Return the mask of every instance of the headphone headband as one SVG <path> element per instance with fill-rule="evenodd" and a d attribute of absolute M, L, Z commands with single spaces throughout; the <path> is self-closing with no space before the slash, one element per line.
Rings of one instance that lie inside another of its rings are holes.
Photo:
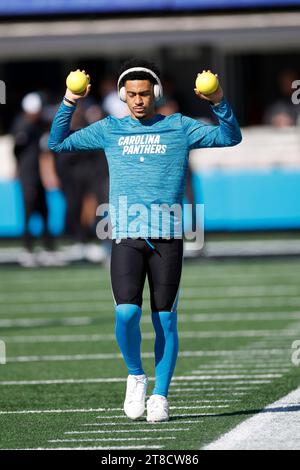
<path fill-rule="evenodd" d="M 122 73 L 118 80 L 118 84 L 117 85 L 119 91 L 120 89 L 120 85 L 122 81 L 125 76 L 132 72 L 144 72 L 150 74 L 156 81 L 162 92 L 162 85 L 160 80 L 158 76 L 150 69 L 142 67 L 135 67 L 133 68 L 128 69 Z"/>

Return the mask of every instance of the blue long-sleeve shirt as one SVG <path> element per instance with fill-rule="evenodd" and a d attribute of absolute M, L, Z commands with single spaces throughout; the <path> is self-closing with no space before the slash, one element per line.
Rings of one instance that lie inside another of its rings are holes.
<path fill-rule="evenodd" d="M 232 110 L 225 98 L 219 104 L 211 107 L 219 122 L 217 126 L 209 125 L 177 113 L 170 116 L 157 115 L 149 120 L 136 120 L 130 116 L 120 119 L 110 116 L 75 132 L 70 132 L 70 123 L 75 107 L 69 107 L 62 103 L 57 112 L 52 125 L 48 144 L 50 149 L 56 153 L 104 149 L 108 163 L 110 179 L 110 215 L 112 227 L 112 238 L 143 237 L 180 237 L 182 233 L 182 219 L 180 211 L 183 201 L 189 154 L 190 150 L 211 147 L 225 147 L 237 145 L 242 139 L 239 126 Z M 161 213 L 170 217 L 161 218 Z M 174 210 L 170 212 L 171 205 Z"/>

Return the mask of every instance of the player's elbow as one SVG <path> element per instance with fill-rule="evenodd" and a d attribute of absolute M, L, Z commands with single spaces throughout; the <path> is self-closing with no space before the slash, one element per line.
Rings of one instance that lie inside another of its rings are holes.
<path fill-rule="evenodd" d="M 50 150 L 55 153 L 60 153 L 61 151 L 61 145 L 58 143 L 52 140 L 51 137 L 49 137 L 48 142 L 48 146 L 49 150 Z"/>
<path fill-rule="evenodd" d="M 228 144 L 225 146 L 231 147 L 235 146 L 241 143 L 242 141 L 242 135 L 241 131 L 239 131 L 228 140 L 226 144 Z"/>

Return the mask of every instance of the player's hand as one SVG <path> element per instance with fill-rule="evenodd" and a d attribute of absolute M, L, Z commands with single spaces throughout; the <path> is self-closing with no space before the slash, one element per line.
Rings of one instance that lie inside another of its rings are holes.
<path fill-rule="evenodd" d="M 224 96 L 223 90 L 222 89 L 219 82 L 219 85 L 216 91 L 213 93 L 209 95 L 205 95 L 201 93 L 195 88 L 194 91 L 196 95 L 199 99 L 202 99 L 213 103 L 216 104 L 220 103 Z M 217 78 L 219 77 L 217 76 L 219 75 L 215 74 Z M 207 71 L 210 72 L 210 70 Z"/>
<path fill-rule="evenodd" d="M 83 93 L 79 94 L 74 94 L 68 87 L 66 90 L 65 96 L 72 101 L 77 102 L 77 100 L 87 97 L 89 95 L 91 88 L 91 84 L 89 83 L 86 89 Z M 89 81 L 90 81 L 90 76 L 87 74 L 86 74 Z M 83 73 L 85 73 L 85 70 L 82 70 Z"/>

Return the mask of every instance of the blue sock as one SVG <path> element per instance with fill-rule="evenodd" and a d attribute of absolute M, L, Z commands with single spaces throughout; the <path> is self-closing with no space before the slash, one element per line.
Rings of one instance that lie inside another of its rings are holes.
<path fill-rule="evenodd" d="M 144 374 L 141 361 L 141 334 L 139 325 L 142 311 L 139 306 L 132 304 L 120 304 L 115 308 L 116 320 L 116 335 L 117 341 L 124 358 L 128 370 L 128 374 L 133 375 L 140 375 Z"/>
<path fill-rule="evenodd" d="M 152 312 L 152 322 L 156 333 L 155 348 L 155 366 L 156 378 L 155 387 L 152 394 L 158 394 L 167 397 L 169 387 L 176 363 L 178 352 L 178 343 L 177 320 L 177 312 L 168 312 Z"/>

